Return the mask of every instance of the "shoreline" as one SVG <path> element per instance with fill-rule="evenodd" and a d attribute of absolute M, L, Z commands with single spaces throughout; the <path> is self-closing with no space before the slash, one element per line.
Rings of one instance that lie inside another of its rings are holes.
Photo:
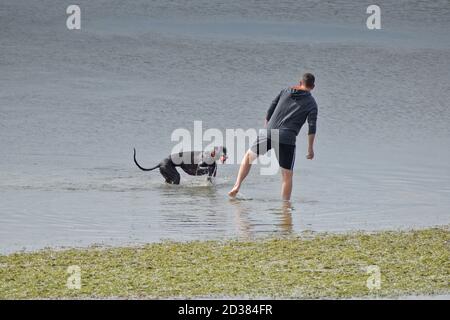
<path fill-rule="evenodd" d="M 407 231 L 358 232 L 343 234 L 315 234 L 309 237 L 270 238 L 247 241 L 240 240 L 173 242 L 164 242 L 132 247 L 103 247 L 48 249 L 31 252 L 19 252 L 0 256 L 0 299 L 58 299 L 65 298 L 90 299 L 133 298 L 142 299 L 187 298 L 244 297 L 249 298 L 268 297 L 276 299 L 294 299 L 299 298 L 314 299 L 393 298 L 421 296 L 448 296 L 450 292 L 448 285 L 450 277 L 450 232 L 447 226 Z"/>

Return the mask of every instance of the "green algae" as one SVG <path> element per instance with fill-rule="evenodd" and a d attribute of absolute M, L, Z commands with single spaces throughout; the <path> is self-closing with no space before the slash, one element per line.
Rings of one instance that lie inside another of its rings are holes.
<path fill-rule="evenodd" d="M 405 295 L 449 293 L 450 268 L 449 255 L 450 232 L 447 227 L 401 232 L 357 233 L 338 235 L 321 234 L 308 238 L 276 238 L 251 241 L 218 241 L 164 242 L 137 247 L 72 249 L 64 250 L 46 250 L 29 253 L 23 252 L 0 256 L 0 299 L 62 298 L 110 298 L 230 297 L 317 298 L 384 297 Z M 68 288 L 67 283 L 69 278 L 68 267 L 75 265 L 80 268 L 81 289 Z M 367 286 L 368 279 L 373 276 L 368 270 L 368 266 L 376 266 L 380 272 L 380 286 L 375 288 Z"/>

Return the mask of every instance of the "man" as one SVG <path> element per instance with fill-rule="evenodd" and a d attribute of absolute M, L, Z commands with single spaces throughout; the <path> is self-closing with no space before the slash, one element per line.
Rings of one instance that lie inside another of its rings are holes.
<path fill-rule="evenodd" d="M 315 86 L 315 77 L 310 73 L 305 73 L 302 78 L 299 85 L 282 90 L 272 103 L 267 113 L 265 125 L 267 132 L 260 134 L 257 140 L 254 144 L 247 152 L 242 161 L 236 182 L 232 190 L 228 193 L 230 197 L 235 197 L 239 191 L 242 183 L 250 171 L 251 163 L 260 155 L 265 153 L 272 148 L 274 148 L 281 168 L 282 178 L 282 199 L 287 201 L 290 200 L 292 189 L 292 182 L 296 145 L 296 137 L 299 133 L 302 126 L 308 120 L 309 129 L 308 134 L 308 154 L 306 157 L 311 160 L 315 157 L 313 148 L 316 130 L 316 125 L 318 110 L 317 104 L 310 92 Z"/>

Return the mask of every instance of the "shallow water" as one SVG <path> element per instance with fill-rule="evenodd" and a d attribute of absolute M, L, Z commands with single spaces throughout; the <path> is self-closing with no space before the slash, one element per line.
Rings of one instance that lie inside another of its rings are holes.
<path fill-rule="evenodd" d="M 97 243 L 112 245 L 158 241 L 162 239 L 183 240 L 294 234 L 307 230 L 336 232 L 354 230 L 403 229 L 450 224 L 450 110 L 450 37 L 450 6 L 448 1 L 402 3 L 381 0 L 383 31 L 365 30 L 365 7 L 348 1 L 327 2 L 267 1 L 196 1 L 186 8 L 182 1 L 164 2 L 79 1 L 82 11 L 82 32 L 72 32 L 65 29 L 65 5 L 55 1 L 7 1 L 0 5 L 0 252 L 38 249 L 47 246 L 83 246 Z M 282 87 L 293 85 L 303 70 L 311 70 L 317 75 L 317 87 L 314 93 L 320 108 L 315 161 L 305 160 L 306 129 L 299 135 L 292 209 L 279 202 L 279 176 L 261 176 L 256 166 L 243 187 L 240 200 L 230 201 L 226 195 L 234 181 L 238 165 L 222 165 L 214 185 L 207 185 L 203 179 L 182 176 L 182 186 L 166 186 L 157 172 L 145 173 L 137 170 L 132 162 L 132 148 L 137 147 L 139 160 L 145 165 L 154 164 L 168 154 L 174 145 L 170 140 L 171 132 L 178 128 L 193 129 L 193 120 L 203 120 L 203 128 L 258 128 L 271 101 Z"/>

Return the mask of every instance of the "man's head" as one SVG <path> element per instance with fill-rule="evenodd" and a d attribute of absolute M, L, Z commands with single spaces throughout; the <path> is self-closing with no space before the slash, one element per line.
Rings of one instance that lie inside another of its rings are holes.
<path fill-rule="evenodd" d="M 307 90 L 313 90 L 315 86 L 315 77 L 313 74 L 309 73 L 305 73 L 302 77 L 301 82 L 300 80 L 300 85 Z"/>

